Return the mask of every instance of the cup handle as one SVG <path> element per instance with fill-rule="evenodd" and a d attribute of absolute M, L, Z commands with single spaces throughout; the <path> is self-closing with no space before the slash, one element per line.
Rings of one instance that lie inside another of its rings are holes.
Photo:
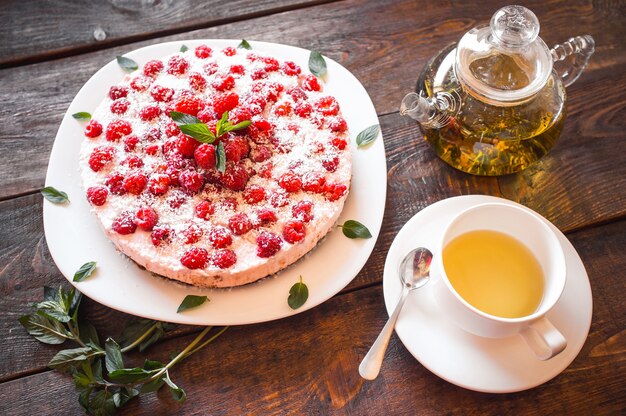
<path fill-rule="evenodd" d="M 529 346 L 535 353 L 538 359 L 543 360 L 548 360 L 560 353 L 566 348 L 567 342 L 563 335 L 557 330 L 545 316 L 533 322 L 527 327 L 519 333 Z"/>

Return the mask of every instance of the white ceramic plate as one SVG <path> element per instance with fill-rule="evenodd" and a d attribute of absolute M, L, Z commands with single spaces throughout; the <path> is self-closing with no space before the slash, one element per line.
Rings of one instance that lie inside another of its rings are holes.
<path fill-rule="evenodd" d="M 465 388 L 482 392 L 505 393 L 526 390 L 546 382 L 561 373 L 575 358 L 582 348 L 590 328 L 592 312 L 592 294 L 586 271 L 580 258 L 572 245 L 556 227 L 544 219 L 557 235 L 565 252 L 567 272 L 567 282 L 563 293 L 557 304 L 547 315 L 551 321 L 566 337 L 568 344 L 564 351 L 548 361 L 539 361 L 519 335 L 501 339 L 491 339 L 475 336 L 461 329 L 441 314 L 428 285 L 411 293 L 399 317 L 395 329 L 402 342 L 416 359 L 433 373 L 452 383 Z M 475 195 L 451 198 L 440 201 L 424 209 L 411 218 L 399 232 L 390 248 L 384 270 L 384 298 L 389 315 L 393 312 L 401 291 L 401 285 L 398 275 L 398 267 L 405 254 L 413 248 L 421 246 L 432 248 L 440 238 L 445 225 L 459 212 L 474 205 L 487 202 L 501 202 L 523 207 L 513 202 L 495 197 Z M 441 254 L 434 252 L 434 257 Z"/>
<path fill-rule="evenodd" d="M 359 272 L 373 250 L 381 226 L 386 196 L 386 162 L 382 134 L 368 148 L 356 149 L 355 138 L 360 131 L 378 122 L 376 111 L 365 89 L 351 73 L 335 61 L 326 58 L 328 72 L 324 89 L 338 100 L 350 130 L 353 159 L 353 175 L 350 193 L 339 221 L 357 220 L 368 226 L 373 238 L 365 240 L 349 240 L 336 228 L 307 256 L 278 274 L 246 286 L 232 289 L 198 289 L 151 275 L 120 254 L 104 235 L 85 198 L 78 169 L 79 151 L 85 124 L 72 118 L 71 114 L 82 111 L 92 113 L 108 91 L 110 86 L 121 81 L 125 74 L 114 60 L 103 67 L 84 85 L 71 104 L 61 123 L 51 154 L 45 186 L 53 186 L 68 193 L 72 203 L 65 205 L 55 205 L 44 200 L 44 230 L 52 257 L 63 274 L 70 282 L 77 269 L 87 261 L 97 261 L 97 271 L 92 277 L 74 285 L 85 295 L 109 307 L 134 315 L 170 322 L 203 325 L 239 325 L 274 320 L 305 311 L 327 300 L 347 285 Z M 177 52 L 183 44 L 190 48 L 205 44 L 215 49 L 238 45 L 240 40 L 189 40 L 152 45 L 124 54 L 141 65 L 149 60 Z M 250 42 L 254 50 L 265 52 L 282 60 L 292 60 L 304 69 L 308 67 L 309 51 L 291 46 L 259 42 Z M 309 298 L 302 307 L 294 311 L 286 304 L 290 288 L 301 275 L 309 290 Z M 211 301 L 197 308 L 178 314 L 176 310 L 185 296 L 190 294 L 207 295 Z"/>

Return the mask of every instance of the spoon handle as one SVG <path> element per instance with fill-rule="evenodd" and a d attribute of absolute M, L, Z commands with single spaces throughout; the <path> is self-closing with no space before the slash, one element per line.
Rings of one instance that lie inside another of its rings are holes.
<path fill-rule="evenodd" d="M 365 380 L 373 380 L 378 376 L 387 347 L 398 317 L 400 312 L 409 292 L 408 288 L 404 287 L 399 301 L 394 311 L 381 331 L 379 335 L 367 354 L 362 361 L 359 367 L 359 373 Z"/>

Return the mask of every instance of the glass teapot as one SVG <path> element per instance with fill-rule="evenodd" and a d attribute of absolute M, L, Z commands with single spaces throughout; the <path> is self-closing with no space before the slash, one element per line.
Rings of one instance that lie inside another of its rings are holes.
<path fill-rule="evenodd" d="M 574 37 L 550 50 L 538 35 L 540 25 L 533 11 L 521 6 L 507 6 L 498 10 L 493 16 L 489 25 L 476 27 L 465 34 L 459 42 L 446 47 L 427 63 L 418 80 L 417 91 L 405 95 L 399 112 L 418 121 L 426 140 L 434 149 L 439 157 L 454 168 L 471 174 L 492 176 L 508 174 L 523 170 L 546 154 L 554 146 L 563 127 L 566 114 L 566 88 L 580 76 L 594 50 L 594 39 L 589 35 Z"/>

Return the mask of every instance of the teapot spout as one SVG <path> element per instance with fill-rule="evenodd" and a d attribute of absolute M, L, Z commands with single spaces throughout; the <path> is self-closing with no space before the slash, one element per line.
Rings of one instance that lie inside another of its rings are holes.
<path fill-rule="evenodd" d="M 425 127 L 432 128 L 439 128 L 448 124 L 453 116 L 458 113 L 460 106 L 460 99 L 456 91 L 450 92 L 440 92 L 431 97 L 426 98 L 421 95 L 414 92 L 408 94 L 403 98 L 400 108 L 400 114 L 404 116 L 408 116 L 417 121 Z"/>
<path fill-rule="evenodd" d="M 413 92 L 406 95 L 401 102 L 400 110 L 400 114 L 404 116 L 408 116 L 421 123 L 426 123 L 432 119 L 437 110 L 434 101 L 423 97 L 414 92 Z"/>

